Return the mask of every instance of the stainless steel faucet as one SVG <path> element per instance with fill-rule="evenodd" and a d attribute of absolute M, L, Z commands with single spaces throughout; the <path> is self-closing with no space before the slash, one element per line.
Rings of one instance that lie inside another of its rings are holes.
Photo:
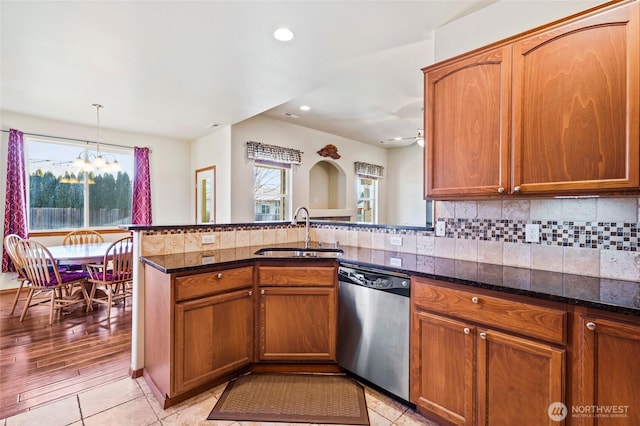
<path fill-rule="evenodd" d="M 310 242 L 310 218 L 308 209 L 305 207 L 301 206 L 296 209 L 296 210 L 293 217 L 292 224 L 293 225 L 297 225 L 298 223 L 298 215 L 301 210 L 302 210 L 306 213 L 305 226 L 305 248 L 309 248 Z"/>

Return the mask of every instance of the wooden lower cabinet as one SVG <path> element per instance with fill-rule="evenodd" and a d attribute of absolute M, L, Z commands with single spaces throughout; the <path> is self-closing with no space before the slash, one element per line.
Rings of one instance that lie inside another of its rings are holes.
<path fill-rule="evenodd" d="M 438 280 L 415 278 L 412 282 L 411 401 L 416 404 L 418 411 L 428 417 L 445 424 L 465 425 L 564 424 L 551 420 L 548 414 L 549 405 L 554 402 L 565 403 L 566 361 L 566 344 L 541 341 L 538 337 L 527 336 L 527 328 L 522 326 L 523 318 L 536 323 L 531 328 L 536 334 L 548 335 L 552 339 L 566 335 L 566 323 L 557 319 L 565 317 L 565 313 L 552 308 L 526 304 L 522 299 L 515 300 L 512 307 L 505 305 L 506 298 L 484 292 L 441 287 Z M 451 314 L 462 307 L 468 299 L 469 307 L 460 312 L 465 318 L 457 318 Z M 474 318 L 470 314 L 472 306 L 476 308 Z M 495 316 L 500 306 L 502 315 Z M 439 312 L 437 307 L 448 307 Z"/>
<path fill-rule="evenodd" d="M 581 394 L 579 400 L 571 407 L 569 415 L 579 424 L 588 425 L 638 425 L 640 421 L 640 369 L 638 365 L 640 354 L 640 320 L 636 317 L 619 320 L 600 315 L 596 312 L 589 312 L 577 317 L 581 349 L 579 356 Z"/>
<path fill-rule="evenodd" d="M 253 314 L 252 291 L 251 288 L 176 304 L 175 315 L 175 350 L 176 358 L 175 382 L 176 392 L 183 392 L 208 382 L 215 378 L 250 364 L 252 360 L 253 344 Z"/>
<path fill-rule="evenodd" d="M 337 301 L 337 293 L 335 287 L 270 287 L 260 289 L 259 302 L 259 330 L 258 337 L 259 361 L 335 361 L 336 357 Z"/>
<path fill-rule="evenodd" d="M 253 360 L 254 340 L 253 264 L 246 264 L 234 268 L 222 269 L 218 268 L 198 273 L 186 273 L 166 274 L 152 267 L 144 267 L 144 366 L 143 375 L 162 407 L 166 408 L 199 393 L 216 384 L 228 380 L 244 368 L 248 368 Z"/>
<path fill-rule="evenodd" d="M 410 398 L 419 408 L 457 425 L 474 425 L 474 420 L 476 334 L 474 326 L 464 322 L 421 311 L 414 311 L 411 338 L 411 373 Z"/>
<path fill-rule="evenodd" d="M 258 304 L 257 321 L 257 360 L 267 362 L 298 362 L 302 361 L 321 362 L 336 362 L 337 330 L 337 264 L 334 260 L 324 261 L 290 261 L 286 263 L 263 261 L 257 267 Z"/>
<path fill-rule="evenodd" d="M 477 401 L 478 425 L 514 425 L 518 424 L 555 425 L 562 423 L 551 419 L 548 413 L 549 405 L 554 402 L 564 402 L 565 364 L 566 350 L 554 347 L 548 344 L 496 331 L 480 328 L 478 332 L 477 377 Z"/>

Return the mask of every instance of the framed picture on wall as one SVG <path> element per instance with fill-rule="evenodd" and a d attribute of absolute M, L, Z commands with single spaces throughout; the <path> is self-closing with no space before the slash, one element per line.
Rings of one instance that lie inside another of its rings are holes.
<path fill-rule="evenodd" d="M 215 166 L 208 167 L 196 170 L 195 175 L 195 179 L 196 183 L 195 187 L 196 195 L 196 224 L 215 223 Z"/>

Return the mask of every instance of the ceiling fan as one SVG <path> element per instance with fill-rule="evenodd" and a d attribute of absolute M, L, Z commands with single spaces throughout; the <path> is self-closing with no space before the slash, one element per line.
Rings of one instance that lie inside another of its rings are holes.
<path fill-rule="evenodd" d="M 421 148 L 424 147 L 424 142 L 423 129 L 417 129 L 417 135 L 410 137 L 397 137 L 384 140 L 381 140 L 380 143 L 385 144 L 391 144 L 395 142 L 399 142 L 403 141 L 412 140 L 413 142 L 405 146 L 407 147 L 412 146 L 415 144 L 419 145 Z"/>

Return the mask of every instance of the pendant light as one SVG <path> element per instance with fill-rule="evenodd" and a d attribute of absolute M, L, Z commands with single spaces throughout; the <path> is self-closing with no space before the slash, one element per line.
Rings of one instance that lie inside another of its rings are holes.
<path fill-rule="evenodd" d="M 113 161 L 109 162 L 106 155 L 101 152 L 100 148 L 100 144 L 102 141 L 100 131 L 100 111 L 103 107 L 103 105 L 96 103 L 91 105 L 96 108 L 97 128 L 96 153 L 88 151 L 90 150 L 85 150 L 79 154 L 77 158 L 72 162 L 73 167 L 83 172 L 92 172 L 98 170 L 109 173 L 123 170 L 115 157 L 113 157 Z"/>

